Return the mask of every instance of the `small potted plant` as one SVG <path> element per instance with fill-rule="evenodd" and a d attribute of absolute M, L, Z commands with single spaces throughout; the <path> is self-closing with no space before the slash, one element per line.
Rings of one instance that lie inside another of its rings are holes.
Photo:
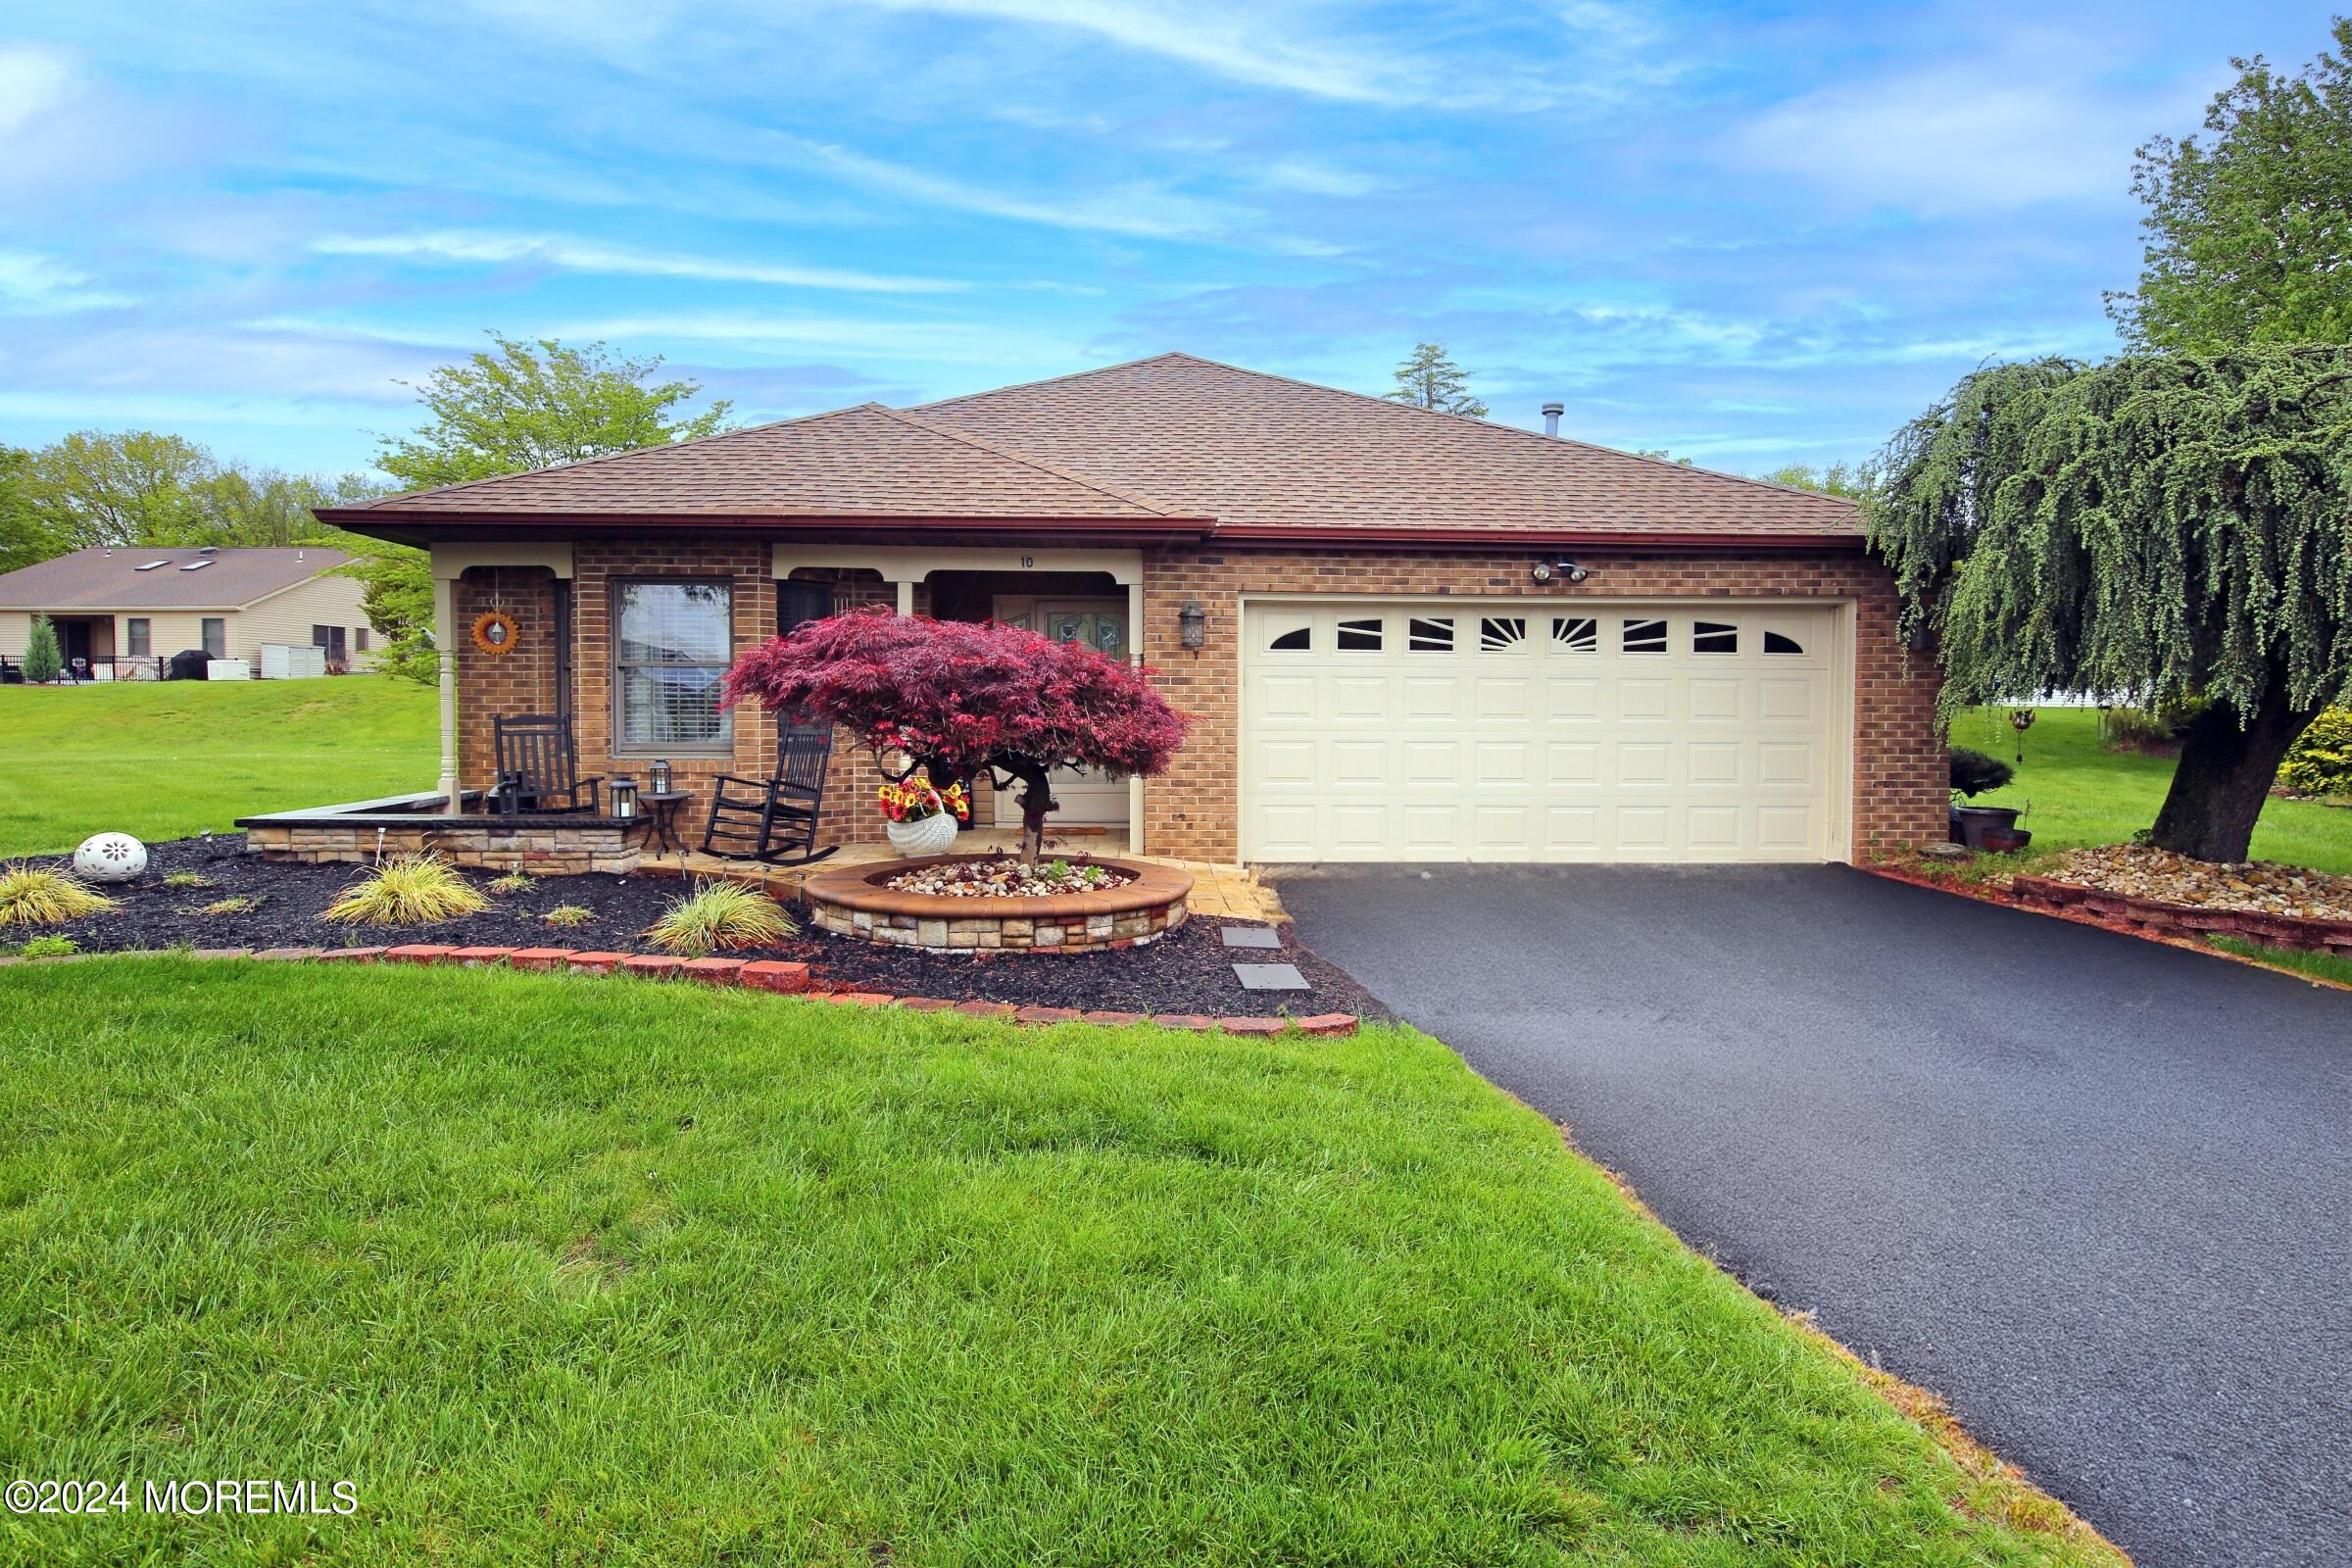
<path fill-rule="evenodd" d="M 1949 754 L 1949 786 L 1955 796 L 1971 800 L 1979 794 L 2007 786 L 2015 776 L 2011 764 L 1984 753 L 1965 748 L 1953 748 Z M 1964 806 L 1956 799 L 1950 809 L 1951 838 L 1973 849 L 1985 850 L 1984 835 L 1989 828 L 2012 834 L 2023 808 Z"/>
<path fill-rule="evenodd" d="M 927 776 L 918 773 L 900 783 L 884 783 L 878 792 L 886 821 L 886 833 L 893 847 L 904 857 L 915 858 L 945 854 L 954 846 L 959 822 L 969 817 L 969 799 L 962 783 L 950 784 L 943 790 L 932 785 Z"/>

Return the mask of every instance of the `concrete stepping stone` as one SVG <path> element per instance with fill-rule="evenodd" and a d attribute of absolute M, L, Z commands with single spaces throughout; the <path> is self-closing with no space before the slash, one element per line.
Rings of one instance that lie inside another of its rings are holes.
<path fill-rule="evenodd" d="M 1232 966 L 1245 990 L 1274 992 L 1308 991 L 1312 988 L 1298 967 L 1291 963 L 1237 963 Z"/>
<path fill-rule="evenodd" d="M 1223 946 L 1229 949 L 1279 949 L 1281 945 L 1280 935 L 1270 927 L 1221 926 L 1220 935 Z"/>

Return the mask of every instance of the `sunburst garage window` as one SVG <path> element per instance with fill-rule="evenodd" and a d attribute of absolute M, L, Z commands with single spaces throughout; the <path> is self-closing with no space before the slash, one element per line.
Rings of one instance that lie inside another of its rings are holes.
<path fill-rule="evenodd" d="M 724 581 L 624 581 L 615 584 L 612 619 L 616 629 L 614 651 L 615 755 L 728 755 L 732 746 L 731 715 L 718 708 L 719 684 L 732 659 L 731 587 Z"/>

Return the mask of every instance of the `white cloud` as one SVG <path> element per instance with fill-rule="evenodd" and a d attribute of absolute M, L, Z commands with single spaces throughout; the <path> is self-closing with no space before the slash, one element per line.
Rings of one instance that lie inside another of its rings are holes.
<path fill-rule="evenodd" d="M 1799 178 L 1849 200 L 1930 215 L 1992 211 L 2055 202 L 2127 202 L 2132 150 L 2153 129 L 2175 122 L 2193 124 L 2200 92 L 2172 87 L 2120 89 L 2101 79 L 2100 62 L 2082 44 L 2044 39 L 2029 48 L 2016 41 L 1999 53 L 1912 73 L 1837 85 L 1778 104 L 1735 131 L 1726 150 L 1735 164 Z"/>
<path fill-rule="evenodd" d="M 1318 24 L 1317 9 L 1265 3 L 1231 5 L 1193 0 L 1109 4 L 1097 0 L 864 0 L 877 7 L 1057 28 L 1087 34 L 1131 51 L 1175 60 L 1234 81 L 1332 100 L 1394 108 L 1434 107 L 1537 113 L 1575 99 L 1599 101 L 1621 92 L 1638 69 L 1621 51 L 1642 35 L 1619 9 L 1598 3 L 1570 4 L 1549 18 L 1550 38 L 1527 51 L 1500 49 L 1487 67 L 1470 69 L 1410 37 L 1341 38 Z M 1362 13 L 1355 7 L 1329 8 L 1339 17 L 1354 20 Z M 1459 31 L 1446 30 L 1446 42 L 1462 43 Z"/>
<path fill-rule="evenodd" d="M 980 323 L 946 321 L 892 322 L 858 318 L 716 312 L 712 313 L 668 313 L 574 321 L 556 325 L 548 334 L 559 338 L 653 343 L 668 340 L 704 341 L 763 349 L 782 347 L 858 354 L 870 359 L 996 364 L 1003 361 L 1049 362 L 1069 358 L 1070 346 L 1054 338 L 1034 338 Z"/>
<path fill-rule="evenodd" d="M 997 218 L 1147 238 L 1200 238 L 1226 232 L 1240 216 L 1222 204 L 1185 196 L 1154 184 L 1132 183 L 1066 200 L 1026 197 L 882 160 L 835 145 L 780 136 L 769 143 L 794 161 L 819 168 L 861 186 L 895 196 Z"/>
<path fill-rule="evenodd" d="M 312 251 L 326 255 L 499 265 L 528 263 L 586 272 L 749 282 L 785 286 L 881 293 L 940 293 L 960 291 L 969 286 L 960 281 L 787 266 L 640 250 L 556 236 L 475 231 L 441 230 L 416 233 L 325 236 L 310 243 Z"/>
<path fill-rule="evenodd" d="M 70 61 L 53 51 L 24 45 L 0 46 L 0 137 L 13 132 L 39 115 L 76 95 L 81 85 Z"/>
<path fill-rule="evenodd" d="M 135 304 L 134 297 L 101 288 L 89 287 L 95 280 L 88 274 L 39 253 L 0 249 L 0 315 L 56 315 Z"/>

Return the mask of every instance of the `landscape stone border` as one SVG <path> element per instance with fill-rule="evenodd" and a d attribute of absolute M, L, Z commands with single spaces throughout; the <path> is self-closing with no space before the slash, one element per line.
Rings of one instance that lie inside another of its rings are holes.
<path fill-rule="evenodd" d="M 2173 904 L 2042 876 L 2020 874 L 2011 877 L 2011 890 L 2026 902 L 2073 908 L 2153 929 L 2235 935 L 2264 945 L 2307 952 L 2352 956 L 2352 920 L 2296 917 L 2264 911 L 2229 909 Z"/>
<path fill-rule="evenodd" d="M 507 968 L 592 975 L 624 975 L 759 991 L 842 1005 L 902 1008 L 925 1012 L 948 1011 L 1029 1026 L 1082 1023 L 1110 1027 L 1144 1023 L 1189 1031 L 1216 1031 L 1245 1036 L 1271 1036 L 1293 1031 L 1308 1036 L 1339 1037 L 1356 1034 L 1360 1021 L 1354 1014 L 1333 1013 L 1295 1018 L 1182 1014 L 1162 1015 L 902 996 L 876 992 L 811 992 L 811 966 L 799 962 L 713 957 L 692 958 L 595 951 L 413 944 L 346 949 L 298 948 L 192 950 L 189 958 Z M 0 966 L 81 962 L 133 955 L 88 954 L 49 957 L 0 956 Z"/>
<path fill-rule="evenodd" d="M 1114 887 L 1040 897 L 955 897 L 906 892 L 887 887 L 888 880 L 914 870 L 983 858 L 967 855 L 948 855 L 834 868 L 808 876 L 800 891 L 817 926 L 836 935 L 880 946 L 943 953 L 997 951 L 1089 953 L 1141 946 L 1185 923 L 1194 879 L 1188 871 L 1162 864 L 1105 859 L 1091 861 L 1125 874 L 1131 879 Z"/>

